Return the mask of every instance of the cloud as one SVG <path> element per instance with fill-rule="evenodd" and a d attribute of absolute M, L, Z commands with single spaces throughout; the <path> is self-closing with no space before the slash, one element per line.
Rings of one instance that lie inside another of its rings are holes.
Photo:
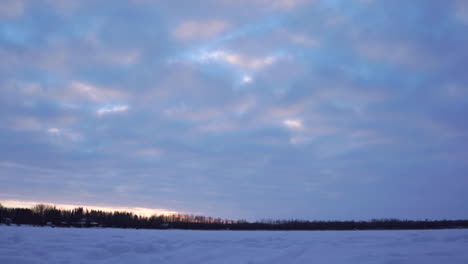
<path fill-rule="evenodd" d="M 225 21 L 219 20 L 213 20 L 203 21 L 193 20 L 184 22 L 177 27 L 172 35 L 178 40 L 183 41 L 188 41 L 192 40 L 201 39 L 211 38 L 225 31 L 229 28 L 229 24 Z"/>
<path fill-rule="evenodd" d="M 304 127 L 302 121 L 298 119 L 287 119 L 283 121 L 283 123 L 288 129 L 295 130 L 300 130 L 304 129 Z"/>
<path fill-rule="evenodd" d="M 247 84 L 251 83 L 253 80 L 253 78 L 249 75 L 244 75 L 242 78 L 242 83 Z"/>
<path fill-rule="evenodd" d="M 65 98 L 79 100 L 88 100 L 94 102 L 103 102 L 111 100 L 121 99 L 126 97 L 125 93 L 115 89 L 99 87 L 92 84 L 79 81 L 72 81 L 69 85 L 67 90 L 65 92 Z"/>
<path fill-rule="evenodd" d="M 316 2 L 316 0 L 222 0 L 222 2 L 227 3 L 233 5 L 244 5 L 260 7 L 271 9 L 288 10 Z"/>
<path fill-rule="evenodd" d="M 111 114 L 122 113 L 126 112 L 129 110 L 129 106 L 127 105 L 115 105 L 113 106 L 106 106 L 99 108 L 96 112 L 99 116 Z"/>
<path fill-rule="evenodd" d="M 61 130 L 57 128 L 49 128 L 47 131 L 48 133 L 53 134 L 60 134 L 61 132 Z"/>
<path fill-rule="evenodd" d="M 454 9 L 456 2 L 418 0 L 410 1 L 346 1 L 226 0 L 186 1 L 184 9 L 177 1 L 59 1 L 48 1 L 27 1 L 23 13 L 6 19 L 8 32 L 0 37 L 0 121 L 0 196 L 1 200 L 60 201 L 65 204 L 95 204 L 126 207 L 167 208 L 177 212 L 196 211 L 208 215 L 239 218 L 334 218 L 397 217 L 412 218 L 465 216 L 466 189 L 466 171 L 468 112 L 466 99 L 468 83 L 465 70 L 468 42 L 462 9 Z M 414 197 L 435 206 L 423 211 Z M 407 208 L 417 208 L 418 212 L 408 216 Z M 310 211 L 310 202 L 317 205 Z"/>
<path fill-rule="evenodd" d="M 62 136 L 67 139 L 73 141 L 78 141 L 83 139 L 83 137 L 80 133 L 69 130 L 60 129 L 55 127 L 50 127 L 52 128 L 47 129 L 47 133 L 54 136 Z"/>
<path fill-rule="evenodd" d="M 206 53 L 207 54 L 202 54 L 200 58 L 202 62 L 205 61 L 221 62 L 225 63 L 247 70 L 260 70 L 275 63 L 278 57 L 272 55 L 260 57 L 255 57 L 243 55 L 238 53 L 230 52 L 222 50 L 216 50 Z"/>

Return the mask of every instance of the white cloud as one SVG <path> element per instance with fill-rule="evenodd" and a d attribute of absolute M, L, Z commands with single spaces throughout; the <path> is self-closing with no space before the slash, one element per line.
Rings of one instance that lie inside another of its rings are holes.
<path fill-rule="evenodd" d="M 99 95 L 98 94 L 98 90 L 95 86 L 88 84 L 80 82 L 72 82 L 71 85 L 71 89 L 75 92 L 77 93 L 85 96 L 88 97 L 93 100 L 98 100 Z"/>
<path fill-rule="evenodd" d="M 49 128 L 47 131 L 48 133 L 53 134 L 60 134 L 61 132 L 61 130 L 57 128 Z"/>
<path fill-rule="evenodd" d="M 200 59 L 202 61 L 215 61 L 222 62 L 245 69 L 254 70 L 260 70 L 275 63 L 278 58 L 275 56 L 253 57 L 231 52 L 220 50 L 214 50 L 216 51 L 209 52 L 202 55 Z"/>
<path fill-rule="evenodd" d="M 52 134 L 50 135 L 62 136 L 70 140 L 75 141 L 82 139 L 82 135 L 79 133 L 71 131 L 64 130 L 54 127 L 50 127 L 52 128 L 47 129 L 47 133 Z"/>
<path fill-rule="evenodd" d="M 283 121 L 283 125 L 287 127 L 288 129 L 295 130 L 302 130 L 304 127 L 302 121 L 298 119 L 287 119 Z"/>
<path fill-rule="evenodd" d="M 181 24 L 177 27 L 173 34 L 174 37 L 179 40 L 184 41 L 203 38 L 208 38 L 213 37 L 226 30 L 230 26 L 227 22 L 220 20 L 210 20 L 208 21 L 188 21 Z"/>
<path fill-rule="evenodd" d="M 126 112 L 129 110 L 129 106 L 127 105 L 117 105 L 113 106 L 105 106 L 100 108 L 95 112 L 99 115 L 103 115 L 115 113 L 121 113 Z"/>
<path fill-rule="evenodd" d="M 248 75 L 244 75 L 242 78 L 242 83 L 247 84 L 252 82 L 253 81 L 252 77 Z"/>

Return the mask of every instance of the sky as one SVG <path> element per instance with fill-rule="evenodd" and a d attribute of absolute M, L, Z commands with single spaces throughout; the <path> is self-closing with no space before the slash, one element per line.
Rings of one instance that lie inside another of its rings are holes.
<path fill-rule="evenodd" d="M 384 218 L 422 219 L 468 218 L 468 73 L 468 0 L 209 0 L 197 1 L 149 0 L 103 1 L 1 0 L 0 9 L 0 200 L 3 205 L 42 203 L 178 212 L 235 219 L 361 219 Z"/>

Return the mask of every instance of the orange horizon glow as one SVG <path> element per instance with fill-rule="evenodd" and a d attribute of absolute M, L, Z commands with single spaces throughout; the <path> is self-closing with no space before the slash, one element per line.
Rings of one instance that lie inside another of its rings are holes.
<path fill-rule="evenodd" d="M 93 210 L 99 210 L 109 212 L 120 211 L 131 212 L 137 215 L 141 216 L 145 216 L 149 217 L 155 215 L 164 215 L 181 214 L 185 213 L 164 209 L 149 208 L 139 207 L 127 207 L 105 206 L 95 206 L 80 204 L 66 204 L 52 203 L 36 201 L 30 201 L 8 200 L 0 200 L 0 202 L 4 207 L 17 208 L 32 208 L 38 204 L 42 204 L 54 206 L 59 209 L 71 210 L 80 207 L 84 209 Z"/>

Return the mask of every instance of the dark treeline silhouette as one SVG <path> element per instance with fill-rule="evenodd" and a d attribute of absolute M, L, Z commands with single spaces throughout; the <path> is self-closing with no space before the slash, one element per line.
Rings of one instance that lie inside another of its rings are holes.
<path fill-rule="evenodd" d="M 254 222 L 250 222 L 243 220 L 230 220 L 200 216 L 175 214 L 171 215 L 156 215 L 149 217 L 139 216 L 129 212 L 120 211 L 110 212 L 95 210 L 90 210 L 79 207 L 71 210 L 59 209 L 50 205 L 39 204 L 31 209 L 19 208 L 7 208 L 0 205 L 0 219 L 2 223 L 7 224 L 44 226 L 77 227 L 105 227 L 128 228 L 157 229 L 165 229 L 169 228 L 178 229 L 219 230 L 225 229 L 236 230 L 390 230 L 468 228 L 468 220 L 410 220 L 388 219 L 376 219 L 368 221 L 315 221 L 293 220 L 266 220 Z"/>

